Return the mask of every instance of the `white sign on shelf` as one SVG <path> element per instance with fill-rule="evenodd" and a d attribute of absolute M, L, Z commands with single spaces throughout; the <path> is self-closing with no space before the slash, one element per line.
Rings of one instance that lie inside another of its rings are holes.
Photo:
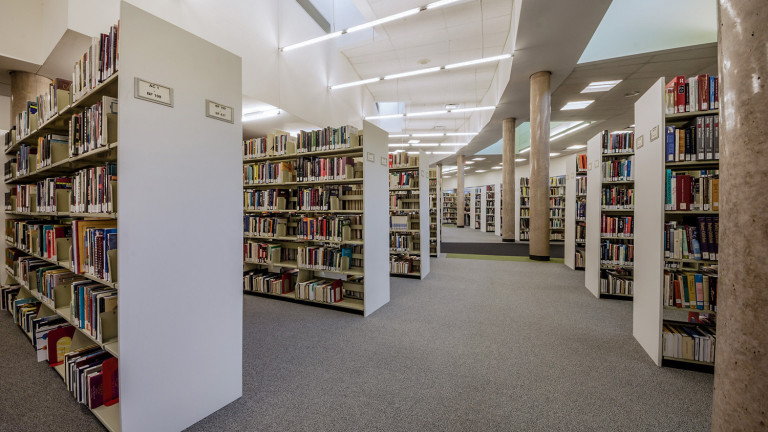
<path fill-rule="evenodd" d="M 640 135 L 640 136 L 636 138 L 636 149 L 638 150 L 644 147 L 644 135 Z"/>
<path fill-rule="evenodd" d="M 228 106 L 206 99 L 206 117 L 230 123 L 234 123 L 234 111 L 233 107 Z"/>
<path fill-rule="evenodd" d="M 659 138 L 659 125 L 657 125 L 653 127 L 650 132 L 650 141 L 652 142 Z"/>
<path fill-rule="evenodd" d="M 380 161 L 381 165 L 386 167 L 388 165 L 388 161 L 387 157 L 382 156 L 380 159 Z"/>
<path fill-rule="evenodd" d="M 154 83 L 135 77 L 134 86 L 134 92 L 135 98 L 152 102 L 171 107 L 173 107 L 173 90 L 172 88 Z"/>
<path fill-rule="evenodd" d="M 375 163 L 375 154 L 372 152 L 367 152 L 367 161 L 373 163 Z"/>

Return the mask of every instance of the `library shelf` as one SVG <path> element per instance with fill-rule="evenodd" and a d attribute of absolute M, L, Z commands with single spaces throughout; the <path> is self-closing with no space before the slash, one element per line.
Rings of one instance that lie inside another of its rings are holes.
<path fill-rule="evenodd" d="M 339 302 L 333 303 L 328 303 L 296 298 L 294 294 L 283 294 L 259 292 L 255 291 L 243 290 L 243 294 L 275 299 L 323 308 L 363 315 L 365 310 L 363 303 L 352 299 L 344 299 Z"/>
<path fill-rule="evenodd" d="M 359 147 L 351 151 L 350 148 L 323 150 L 308 152 L 300 152 L 270 156 L 266 156 L 250 158 L 243 158 L 243 164 L 250 164 L 256 162 L 291 160 L 295 159 L 298 157 L 313 157 L 336 156 L 341 155 L 353 157 L 363 157 L 363 149 Z"/>
<path fill-rule="evenodd" d="M 323 180 L 299 182 L 271 183 L 243 184 L 243 188 L 286 188 L 304 186 L 322 185 L 325 184 L 329 185 L 336 184 L 340 185 L 347 184 L 362 184 L 365 180 L 362 178 L 352 178 L 354 179 L 332 180 Z"/>
<path fill-rule="evenodd" d="M 442 173 L 439 171 L 440 167 L 430 167 L 429 172 L 429 200 L 430 204 L 429 213 L 429 225 L 430 235 L 429 239 L 430 249 L 430 257 L 438 257 L 440 253 L 441 247 L 442 209 Z"/>
<path fill-rule="evenodd" d="M 433 227 L 437 230 L 437 221 L 432 220 L 432 197 L 437 195 L 433 185 L 433 178 L 437 183 L 436 174 L 434 179 L 425 154 L 421 151 L 416 154 L 409 154 L 404 152 L 390 153 L 388 158 L 389 164 L 389 229 L 389 276 L 402 277 L 415 277 L 423 280 L 430 272 L 430 257 L 433 247 Z M 407 248 L 396 245 L 405 244 Z"/>

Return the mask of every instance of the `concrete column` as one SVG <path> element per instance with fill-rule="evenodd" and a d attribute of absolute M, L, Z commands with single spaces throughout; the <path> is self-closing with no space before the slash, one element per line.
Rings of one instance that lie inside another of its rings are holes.
<path fill-rule="evenodd" d="M 11 99 L 10 122 L 12 126 L 16 124 L 16 119 L 18 114 L 26 109 L 27 101 L 34 101 L 43 91 L 47 89 L 51 82 L 51 80 L 42 76 L 30 72 L 14 71 L 11 74 Z"/>
<path fill-rule="evenodd" d="M 457 215 L 457 228 L 464 228 L 464 220 L 465 216 L 464 207 L 464 164 L 465 156 L 460 153 L 457 157 L 457 191 L 456 195 Z"/>
<path fill-rule="evenodd" d="M 764 192 L 768 181 L 768 152 L 765 147 L 765 138 L 768 133 L 768 33 L 765 25 L 768 14 L 768 3 L 764 0 L 719 0 L 719 11 L 720 165 L 719 272 L 716 359 L 714 382 L 712 430 L 717 432 L 737 430 L 768 431 L 768 322 L 765 315 L 768 310 L 768 266 L 765 261 L 768 251 L 768 195 Z"/>
<path fill-rule="evenodd" d="M 515 136 L 516 118 L 508 118 L 503 120 L 502 180 L 502 189 L 507 195 L 507 200 L 501 200 L 501 213 L 502 241 L 507 242 L 515 242 L 515 193 L 516 188 L 515 181 Z"/>
<path fill-rule="evenodd" d="M 530 160 L 531 166 L 530 189 L 530 236 L 529 257 L 534 260 L 546 261 L 550 260 L 549 194 L 550 116 L 551 112 L 550 101 L 550 71 L 541 71 L 530 76 L 530 108 L 531 142 Z"/>

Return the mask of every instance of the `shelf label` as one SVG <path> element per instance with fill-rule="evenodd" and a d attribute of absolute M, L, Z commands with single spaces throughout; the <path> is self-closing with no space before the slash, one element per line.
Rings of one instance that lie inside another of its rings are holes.
<path fill-rule="evenodd" d="M 206 99 L 206 117 L 230 123 L 234 123 L 234 111 L 233 107 L 228 106 Z"/>
<path fill-rule="evenodd" d="M 381 165 L 386 167 L 388 165 L 388 161 L 387 157 L 382 156 L 380 159 L 380 161 Z"/>
<path fill-rule="evenodd" d="M 171 107 L 173 107 L 173 89 L 169 87 L 164 86 L 135 77 L 134 88 L 135 98 L 152 102 Z"/>
<path fill-rule="evenodd" d="M 652 142 L 659 138 L 659 125 L 657 125 L 653 127 L 650 132 L 650 141 Z"/>
<path fill-rule="evenodd" d="M 644 135 L 640 135 L 640 136 L 636 138 L 636 149 L 638 150 L 644 147 Z"/>
<path fill-rule="evenodd" d="M 375 154 L 372 152 L 367 152 L 367 161 L 373 163 L 375 163 Z"/>

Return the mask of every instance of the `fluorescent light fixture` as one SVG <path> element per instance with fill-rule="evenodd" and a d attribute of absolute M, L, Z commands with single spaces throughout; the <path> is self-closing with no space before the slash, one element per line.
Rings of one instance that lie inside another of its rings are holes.
<path fill-rule="evenodd" d="M 589 122 L 584 122 L 583 124 L 567 130 L 555 136 L 551 137 L 550 136 L 550 141 L 553 141 L 563 137 L 576 131 L 584 128 L 591 125 L 591 123 Z"/>
<path fill-rule="evenodd" d="M 317 43 L 340 36 L 344 33 L 343 29 L 342 31 L 338 31 L 305 41 L 290 45 L 284 47 L 279 50 L 281 51 L 288 51 L 310 45 Z"/>
<path fill-rule="evenodd" d="M 476 65 L 486 63 L 498 61 L 510 58 L 512 54 L 504 54 L 500 55 L 478 59 L 461 62 L 447 65 L 443 67 L 448 70 L 458 68 Z"/>
<path fill-rule="evenodd" d="M 421 12 L 422 8 L 414 8 L 405 11 L 375 20 L 351 27 L 345 30 L 344 33 L 350 33 L 361 30 L 369 28 L 407 17 Z"/>
<path fill-rule="evenodd" d="M 389 135 L 390 138 L 403 138 L 411 136 L 408 134 L 395 134 L 393 135 Z"/>
<path fill-rule="evenodd" d="M 445 133 L 445 136 L 474 136 L 478 135 L 478 133 L 462 132 L 454 132 L 452 133 Z"/>
<path fill-rule="evenodd" d="M 474 162 L 472 161 L 465 161 L 464 164 L 474 164 Z"/>
<path fill-rule="evenodd" d="M 474 172 L 480 173 L 487 172 L 487 170 L 477 170 Z"/>
<path fill-rule="evenodd" d="M 445 104 L 445 109 L 451 111 L 449 110 L 453 110 L 458 109 L 459 105 L 457 104 Z"/>
<path fill-rule="evenodd" d="M 435 72 L 440 70 L 440 66 L 436 67 L 433 67 L 415 70 L 407 72 L 399 73 L 385 76 L 381 79 L 386 80 L 397 79 L 402 78 L 430 73 Z"/>
<path fill-rule="evenodd" d="M 455 154 L 455 151 L 450 152 L 448 151 L 433 151 L 432 154 L 444 155 Z"/>
<path fill-rule="evenodd" d="M 569 150 L 576 150 L 586 148 L 586 145 L 580 144 L 574 144 L 576 145 L 572 145 L 566 148 Z"/>
<path fill-rule="evenodd" d="M 390 144 L 387 146 L 392 147 L 407 147 L 410 145 L 408 144 L 401 143 L 398 143 L 394 144 Z"/>
<path fill-rule="evenodd" d="M 471 160 L 476 161 L 481 161 L 487 159 L 483 157 L 476 157 Z"/>
<path fill-rule="evenodd" d="M 618 130 L 616 131 L 612 131 L 611 134 L 628 134 L 633 133 L 632 131 L 622 130 Z"/>
<path fill-rule="evenodd" d="M 365 116 L 364 119 L 367 120 L 385 119 L 396 118 L 404 117 L 406 115 L 402 114 L 388 114 L 384 115 L 370 116 Z M 408 136 L 406 135 L 399 135 L 402 136 Z M 389 135 L 392 136 L 394 135 Z"/>
<path fill-rule="evenodd" d="M 415 137 L 437 137 L 444 136 L 444 133 L 417 133 L 415 134 L 411 134 L 408 136 Z"/>
<path fill-rule="evenodd" d="M 272 117 L 276 116 L 281 114 L 281 110 L 276 108 L 262 111 L 247 113 L 243 114 L 241 120 L 245 122 L 246 121 L 252 121 Z"/>
<path fill-rule="evenodd" d="M 442 114 L 448 113 L 450 111 L 444 110 L 439 110 L 435 111 L 430 111 L 424 112 L 412 113 L 406 114 L 407 117 L 411 117 L 426 116 Z"/>
<path fill-rule="evenodd" d="M 492 110 L 496 108 L 495 106 L 481 106 L 483 107 L 462 108 L 449 110 L 452 112 L 457 113 L 466 112 L 483 111 Z"/>
<path fill-rule="evenodd" d="M 515 162 L 523 162 L 527 160 L 522 158 L 521 158 L 517 158 L 516 157 Z"/>
<path fill-rule="evenodd" d="M 583 109 L 585 108 L 594 102 L 594 100 L 585 100 L 583 101 L 573 101 L 569 102 L 564 106 L 560 109 L 563 110 L 572 110 Z"/>
<path fill-rule="evenodd" d="M 582 90 L 581 93 L 604 92 L 611 89 L 623 80 L 610 80 L 608 81 L 599 81 L 590 83 L 587 87 Z"/>
<path fill-rule="evenodd" d="M 430 10 L 428 9 L 433 9 L 444 6 L 457 2 L 462 0 L 440 0 L 426 5 L 425 9 Z"/>
<path fill-rule="evenodd" d="M 416 144 L 420 143 L 420 140 L 416 139 L 412 139 L 408 141 L 408 144 Z"/>
<path fill-rule="evenodd" d="M 415 143 L 411 145 L 414 147 L 436 147 L 440 145 L 437 143 Z"/>
<path fill-rule="evenodd" d="M 495 166 L 490 169 L 502 169 L 502 166 Z"/>
<path fill-rule="evenodd" d="M 519 153 L 522 154 L 529 152 L 531 148 L 529 147 L 527 148 L 526 148 L 520 151 Z"/>
<path fill-rule="evenodd" d="M 486 63 L 499 61 L 513 56 L 510 54 L 503 54 L 501 55 L 483 58 L 457 63 L 447 65 L 421 69 L 410 71 L 357 81 L 342 84 L 330 85 L 328 89 L 332 90 L 355 86 L 359 86 L 386 79 L 388 80 L 440 71 L 461 68 Z"/>
<path fill-rule="evenodd" d="M 410 154 L 415 155 L 420 153 L 417 151 L 411 151 L 407 152 L 407 154 Z"/>
<path fill-rule="evenodd" d="M 553 153 L 549 153 L 550 158 L 551 157 L 558 156 L 560 155 L 560 153 L 554 152 Z"/>

